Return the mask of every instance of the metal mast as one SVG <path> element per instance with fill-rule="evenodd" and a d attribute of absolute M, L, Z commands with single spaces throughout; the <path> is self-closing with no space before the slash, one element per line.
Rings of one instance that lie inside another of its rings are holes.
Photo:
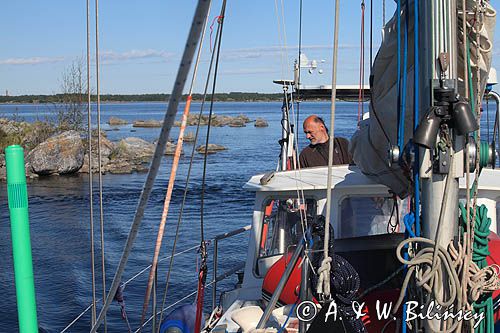
<path fill-rule="evenodd" d="M 447 249 L 449 244 L 458 234 L 459 178 L 464 176 L 465 167 L 464 158 L 465 137 L 477 128 L 469 105 L 459 94 L 457 63 L 458 54 L 457 43 L 457 0 L 435 0 L 431 1 L 419 1 L 418 8 L 415 35 L 419 37 L 418 47 L 415 51 L 415 73 L 420 78 L 417 82 L 415 103 L 421 104 L 421 110 L 415 109 L 415 116 L 422 115 L 414 122 L 419 124 L 414 135 L 414 141 L 418 146 L 417 161 L 419 169 L 415 179 L 416 186 L 415 191 L 417 195 L 421 190 L 422 228 L 422 236 L 435 242 L 432 266 L 441 265 L 437 260 L 439 248 Z M 434 284 L 433 291 L 426 297 L 427 302 L 431 299 L 448 299 L 450 291 L 447 287 L 451 278 L 444 273 L 440 282 L 436 277 L 431 277 L 430 284 Z M 443 320 L 424 320 L 423 324 L 427 332 L 438 328 L 447 330 L 447 323 Z M 420 180 L 421 188 L 417 188 Z M 421 23 L 419 28 L 418 17 Z M 417 57 L 420 51 L 421 57 Z"/>
<path fill-rule="evenodd" d="M 459 186 L 458 179 L 464 175 L 463 159 L 464 137 L 457 134 L 455 130 L 449 129 L 451 146 L 440 145 L 441 149 L 426 149 L 420 148 L 420 168 L 422 199 L 422 231 L 425 238 L 436 240 L 437 244 L 446 247 L 457 233 L 456 222 L 458 218 L 458 192 Z M 439 0 L 429 1 L 420 1 L 421 22 L 427 22 L 421 25 L 420 42 L 421 61 L 418 69 L 420 76 L 420 103 L 422 110 L 421 114 L 440 103 L 437 94 L 437 90 L 440 86 L 450 90 L 456 95 L 458 86 L 456 32 L 456 0 L 445 1 Z M 438 137 L 436 144 L 444 143 L 445 137 Z M 438 232 L 440 218 L 443 223 Z M 449 176 L 448 186 L 445 185 Z"/>

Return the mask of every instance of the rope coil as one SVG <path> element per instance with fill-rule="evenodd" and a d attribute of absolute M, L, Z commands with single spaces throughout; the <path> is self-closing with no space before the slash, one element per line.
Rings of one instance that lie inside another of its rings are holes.
<path fill-rule="evenodd" d="M 322 262 L 321 266 L 318 270 L 318 274 L 319 276 L 317 288 L 317 293 L 321 295 L 330 295 L 330 284 L 325 282 L 328 281 L 329 283 L 332 258 L 331 257 L 327 257 L 322 260 Z"/>

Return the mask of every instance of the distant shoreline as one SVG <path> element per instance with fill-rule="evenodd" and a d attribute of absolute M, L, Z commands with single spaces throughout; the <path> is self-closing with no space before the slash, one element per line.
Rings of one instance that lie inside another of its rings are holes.
<path fill-rule="evenodd" d="M 219 93 L 214 95 L 214 101 L 219 102 L 257 102 L 282 101 L 283 95 L 279 93 L 254 93 L 233 92 L 229 93 Z M 148 102 L 167 103 L 171 94 L 105 94 L 100 96 L 100 101 L 104 103 Z M 0 96 L 0 104 L 44 104 L 65 103 L 67 95 L 61 94 L 53 95 L 31 95 L 9 96 Z M 192 97 L 195 102 L 202 101 L 202 94 L 193 94 Z M 81 95 L 82 101 L 86 103 L 87 95 Z M 186 101 L 188 95 L 183 95 L 180 101 Z M 92 102 L 96 102 L 97 98 L 94 94 L 91 98 Z M 210 100 L 210 95 L 207 95 L 206 100 Z"/>

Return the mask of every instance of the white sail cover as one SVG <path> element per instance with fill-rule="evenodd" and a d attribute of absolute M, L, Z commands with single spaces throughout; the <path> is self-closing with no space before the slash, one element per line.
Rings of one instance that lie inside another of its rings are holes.
<path fill-rule="evenodd" d="M 360 122 L 359 127 L 351 139 L 350 151 L 355 162 L 363 173 L 380 183 L 384 184 L 401 197 L 408 195 L 410 185 L 408 178 L 397 164 L 389 168 L 388 153 L 390 146 L 386 134 L 393 145 L 397 145 L 397 105 L 398 101 L 397 86 L 397 11 L 393 16 L 383 29 L 383 36 L 381 45 L 372 67 L 370 117 Z M 476 71 L 479 63 L 481 83 L 480 91 L 484 91 L 489 70 L 491 65 L 493 36 L 496 17 L 496 12 L 488 3 L 484 2 L 482 25 L 480 31 L 480 46 L 476 46 L 476 32 L 473 26 L 469 34 L 472 82 L 476 82 Z M 406 144 L 413 134 L 414 49 L 413 45 L 414 41 L 413 34 L 414 29 L 413 14 L 413 1 L 409 1 L 410 6 L 408 30 L 407 83 L 405 126 L 405 134 L 404 143 Z M 461 15 L 458 15 L 458 62 L 457 67 L 459 79 L 459 93 L 463 96 L 463 72 L 464 60 L 462 39 L 463 33 Z M 476 5 L 476 1 L 468 0 L 467 5 L 468 12 L 473 13 Z M 404 5 L 401 15 L 401 27 L 404 27 L 406 14 Z M 422 117 L 428 111 L 422 108 L 419 113 Z M 469 24 L 474 18 L 472 13 L 467 20 Z M 403 31 L 401 31 L 401 49 L 403 46 Z M 477 92 L 474 86 L 474 94 Z M 403 61 L 401 55 L 401 66 Z"/>

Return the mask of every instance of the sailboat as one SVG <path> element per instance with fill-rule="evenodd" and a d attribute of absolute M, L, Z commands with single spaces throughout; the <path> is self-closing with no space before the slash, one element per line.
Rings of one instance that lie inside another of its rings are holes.
<path fill-rule="evenodd" d="M 296 164 L 297 147 L 290 112 L 294 102 L 324 96 L 332 99 L 331 132 L 330 141 L 334 139 L 335 99 L 344 90 L 337 86 L 335 72 L 330 86 L 306 87 L 298 79 L 277 81 L 284 93 L 280 163 L 278 170 L 253 176 L 243 188 L 256 194 L 251 226 L 221 235 L 217 241 L 249 230 L 248 248 L 244 267 L 217 274 L 217 242 L 214 249 L 214 274 L 211 313 L 206 322 L 202 316 L 206 283 L 206 243 L 202 242 L 197 305 L 181 309 L 191 315 L 177 320 L 172 312 L 158 329 L 164 332 L 317 332 L 326 323 L 333 331 L 360 332 L 460 332 L 473 331 L 494 332 L 500 305 L 499 281 L 500 240 L 497 235 L 498 201 L 500 194 L 500 171 L 496 169 L 497 141 L 482 143 L 480 135 L 480 108 L 483 97 L 495 99 L 497 108 L 496 134 L 499 120 L 498 95 L 486 84 L 491 65 L 491 42 L 496 13 L 488 1 L 398 1 L 395 15 L 384 27 L 384 39 L 373 65 L 370 82 L 370 110 L 359 123 L 359 128 L 350 142 L 355 164 L 333 166 L 330 150 L 329 166 L 301 169 Z M 199 0 L 156 150 L 122 256 L 103 306 L 90 332 L 98 331 L 110 305 L 119 293 L 122 276 L 140 224 L 177 110 L 182 92 L 210 5 L 210 0 Z M 223 291 L 217 300 L 217 281 L 237 272 L 239 281 L 235 289 Z M 336 0 L 336 33 L 338 38 L 339 5 Z M 339 41 L 334 40 L 334 62 Z"/>
<path fill-rule="evenodd" d="M 496 12 L 488 2 L 478 1 L 437 1 L 421 2 L 400 0 L 393 18 L 384 27 L 382 44 L 373 65 L 370 80 L 370 111 L 351 140 L 351 149 L 356 165 L 327 166 L 306 169 L 288 168 L 293 152 L 290 131 L 284 131 L 280 171 L 253 176 L 244 188 L 255 193 L 254 213 L 243 281 L 238 288 L 222 293 L 221 300 L 222 315 L 212 330 L 218 332 L 332 331 L 357 332 L 494 332 L 499 312 L 499 276 L 500 243 L 497 233 L 498 196 L 500 192 L 500 171 L 496 169 L 497 141 L 489 142 L 480 141 L 479 124 L 482 98 L 498 99 L 491 89 L 495 79 L 490 73 L 492 34 Z M 304 87 L 298 81 L 277 81 L 292 91 L 298 99 L 330 97 L 335 104 L 335 82 L 329 87 Z M 327 253 L 320 260 L 316 258 L 327 240 L 329 222 L 334 240 L 327 247 L 332 259 L 327 266 L 333 289 L 329 295 L 311 283 L 318 281 Z M 289 98 L 285 97 L 282 123 L 289 124 Z"/>

